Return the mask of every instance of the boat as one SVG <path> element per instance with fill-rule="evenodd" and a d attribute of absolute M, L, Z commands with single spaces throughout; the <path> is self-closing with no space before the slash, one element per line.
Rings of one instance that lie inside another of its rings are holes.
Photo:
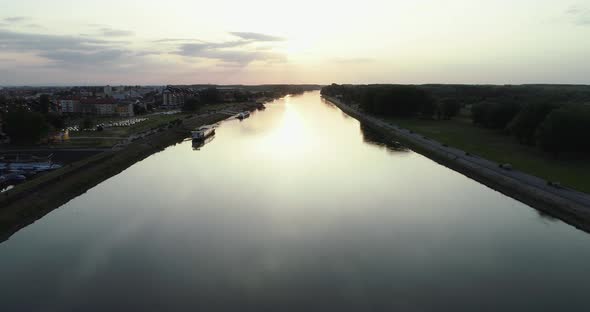
<path fill-rule="evenodd" d="M 16 184 L 24 182 L 26 180 L 26 176 L 14 173 L 9 173 L 11 174 L 2 175 L 0 178 L 0 182 L 7 184 Z"/>
<path fill-rule="evenodd" d="M 63 166 L 49 162 L 26 162 L 22 163 L 10 162 L 6 163 L 0 162 L 0 170 L 11 171 L 32 171 L 41 172 L 53 170 L 58 169 Z"/>
<path fill-rule="evenodd" d="M 215 130 L 214 126 L 208 126 L 203 126 L 194 131 L 191 132 L 193 141 L 194 140 L 205 140 L 206 138 L 211 136 L 215 134 Z"/>
<path fill-rule="evenodd" d="M 192 147 L 194 151 L 198 151 L 215 138 L 214 136 L 209 136 L 209 137 L 203 140 L 192 140 Z"/>
<path fill-rule="evenodd" d="M 43 162 L 50 162 L 54 154 L 50 154 L 46 156 L 38 156 L 27 154 L 2 154 L 4 155 L 0 155 L 0 162 L 7 163 L 20 163 Z"/>
<path fill-rule="evenodd" d="M 260 110 L 265 110 L 266 108 L 266 107 L 263 103 L 259 102 L 255 103 L 257 104 L 257 109 Z"/>
<path fill-rule="evenodd" d="M 241 120 L 246 118 L 250 117 L 250 113 L 249 111 L 245 111 L 240 113 L 237 115 L 237 118 Z"/>

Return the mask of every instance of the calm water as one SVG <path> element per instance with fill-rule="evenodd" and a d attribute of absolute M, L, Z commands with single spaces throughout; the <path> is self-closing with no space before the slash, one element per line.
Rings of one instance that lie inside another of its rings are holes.
<path fill-rule="evenodd" d="M 395 151 L 368 141 L 358 122 L 321 100 L 317 91 L 276 101 L 243 122 L 235 120 L 222 123 L 214 140 L 196 152 L 189 141 L 172 147 L 137 164 L 58 209 L 0 245 L 0 311 L 112 311 L 116 310 L 175 311 L 440 311 L 557 311 L 590 310 L 590 236 L 558 221 L 542 217 L 535 210 L 410 151 Z"/>

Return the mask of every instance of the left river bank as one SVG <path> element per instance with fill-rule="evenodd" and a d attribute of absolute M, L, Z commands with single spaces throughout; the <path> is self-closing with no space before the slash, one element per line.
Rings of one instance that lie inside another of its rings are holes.
<path fill-rule="evenodd" d="M 157 152 L 186 139 L 192 129 L 203 125 L 214 124 L 230 117 L 226 112 L 212 112 L 183 119 L 181 123 L 160 128 L 157 132 L 128 144 L 123 149 L 106 151 L 70 164 L 24 184 L 18 186 L 12 190 L 1 194 L 0 201 L 0 242 L 4 241 L 22 228 L 34 222 L 47 214 L 109 178 L 118 174 L 138 162 Z M 237 103 L 229 109 L 240 111 L 257 109 L 258 103 Z"/>

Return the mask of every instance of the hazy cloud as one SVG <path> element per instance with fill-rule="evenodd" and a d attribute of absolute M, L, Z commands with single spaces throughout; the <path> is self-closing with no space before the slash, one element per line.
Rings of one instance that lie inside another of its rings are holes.
<path fill-rule="evenodd" d="M 0 46 L 2 46 L 4 50 L 10 50 L 19 52 L 28 51 L 49 51 L 65 49 L 74 50 L 92 51 L 98 49 L 102 46 L 110 46 L 115 45 L 119 42 L 76 36 L 50 35 L 17 32 L 5 30 L 0 30 Z"/>
<path fill-rule="evenodd" d="M 239 37 L 241 40 L 236 40 L 216 43 L 200 41 L 180 44 L 174 53 L 182 56 L 204 58 L 219 60 L 229 66 L 244 66 L 254 61 L 277 62 L 284 62 L 287 58 L 282 54 L 270 51 L 271 47 L 266 47 L 262 50 L 255 46 L 252 48 L 248 45 L 254 45 L 258 43 L 265 43 L 285 40 L 281 38 L 263 34 L 243 32 L 230 32 L 231 35 Z M 183 42 L 183 39 L 161 39 L 166 42 Z"/>
<path fill-rule="evenodd" d="M 124 50 L 107 49 L 94 52 L 64 51 L 66 50 L 58 51 L 49 51 L 40 53 L 39 56 L 41 56 L 56 62 L 61 66 L 91 65 L 90 66 L 100 65 L 108 63 L 114 63 L 120 60 L 120 58 L 126 55 L 129 55 L 129 52 Z"/>
<path fill-rule="evenodd" d="M 25 27 L 36 29 L 39 29 L 44 27 L 39 24 L 34 23 L 30 23 L 30 24 L 25 25 Z"/>
<path fill-rule="evenodd" d="M 254 61 L 283 61 L 286 59 L 283 55 L 276 53 L 260 51 L 239 50 L 233 49 L 227 49 L 242 46 L 248 43 L 240 41 L 238 42 L 212 43 L 182 44 L 176 54 L 189 57 L 194 57 L 214 59 L 229 63 L 233 63 L 241 65 L 246 65 Z"/>
<path fill-rule="evenodd" d="M 283 38 L 265 34 L 249 32 L 231 32 L 229 33 L 233 35 L 242 38 L 242 39 L 252 41 L 267 42 L 284 41 L 285 39 Z"/>
<path fill-rule="evenodd" d="M 359 58 L 334 58 L 333 61 L 338 63 L 347 64 L 362 64 L 374 62 L 375 60 L 371 58 L 361 57 L 357 57 Z"/>
<path fill-rule="evenodd" d="M 24 22 L 30 19 L 30 18 L 23 16 L 16 16 L 12 17 L 7 17 L 2 19 L 4 22 L 9 23 L 19 23 Z"/>
<path fill-rule="evenodd" d="M 162 39 L 154 40 L 151 42 L 158 43 L 164 43 L 181 42 L 189 42 L 198 41 L 200 40 L 192 39 L 174 38 L 164 38 Z"/>
<path fill-rule="evenodd" d="M 96 66 L 101 66 L 105 64 L 122 64 L 130 61 L 122 58 L 130 55 L 133 53 L 122 48 L 120 42 L 77 36 L 47 35 L 43 34 L 23 33 L 11 31 L 0 30 L 0 45 L 3 51 L 9 51 L 25 53 L 32 53 L 49 61 L 45 66 L 53 66 L 58 65 L 62 67 L 85 66 L 89 67 Z"/>
<path fill-rule="evenodd" d="M 572 5 L 574 6 L 570 6 L 566 11 L 566 14 L 570 16 L 574 24 L 581 26 L 590 26 L 590 8 L 584 6 L 576 5 Z"/>
<path fill-rule="evenodd" d="M 106 27 L 104 27 L 100 29 L 100 35 L 107 37 L 126 37 L 133 36 L 135 33 L 132 31 L 114 29 Z"/>

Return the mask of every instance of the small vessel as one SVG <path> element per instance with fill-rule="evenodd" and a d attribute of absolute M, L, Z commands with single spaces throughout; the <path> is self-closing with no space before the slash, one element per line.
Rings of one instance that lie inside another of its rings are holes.
<path fill-rule="evenodd" d="M 237 115 L 237 118 L 241 120 L 246 118 L 250 117 L 250 113 L 249 111 L 245 111 L 240 113 Z"/>
<path fill-rule="evenodd" d="M 49 162 L 27 162 L 23 163 L 9 162 L 8 163 L 0 162 L 0 170 L 13 171 L 33 171 L 40 172 L 49 171 L 61 168 L 63 166 L 56 164 Z"/>
<path fill-rule="evenodd" d="M 266 106 L 261 102 L 257 102 L 257 109 L 260 110 L 265 110 L 266 108 Z"/>
<path fill-rule="evenodd" d="M 192 140 L 192 147 L 194 151 L 198 151 L 202 148 L 207 144 L 211 142 L 215 137 L 213 136 L 209 136 L 209 137 L 203 140 Z"/>
<path fill-rule="evenodd" d="M 205 140 L 206 138 L 211 136 L 215 134 L 215 130 L 214 126 L 208 126 L 203 126 L 194 131 L 191 132 L 193 141 L 194 140 Z"/>
<path fill-rule="evenodd" d="M 0 182 L 8 184 L 16 184 L 24 182 L 26 180 L 26 176 L 14 173 L 9 173 L 11 174 L 2 175 L 0 178 Z"/>

